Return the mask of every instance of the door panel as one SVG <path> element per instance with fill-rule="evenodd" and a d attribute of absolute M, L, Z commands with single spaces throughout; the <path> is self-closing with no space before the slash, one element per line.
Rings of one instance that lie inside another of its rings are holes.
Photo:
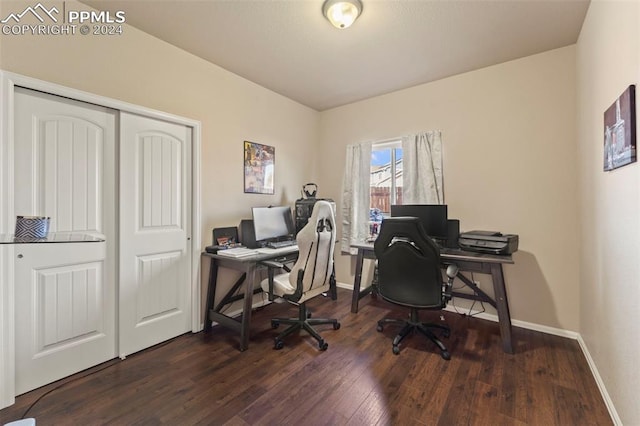
<path fill-rule="evenodd" d="M 15 131 L 15 210 L 17 215 L 42 215 L 51 217 L 50 232 L 63 231 L 86 232 L 103 237 L 107 241 L 100 243 L 51 243 L 18 245 L 16 249 L 23 256 L 15 261 L 16 334 L 16 389 L 19 394 L 59 379 L 110 359 L 116 357 L 115 252 L 115 142 L 116 114 L 113 110 L 17 87 L 15 97 L 14 125 Z"/>
<path fill-rule="evenodd" d="M 147 322 L 173 315 L 181 315 L 180 296 L 182 284 L 181 275 L 180 260 L 182 253 L 178 251 L 161 253 L 137 257 L 139 275 L 137 305 L 137 324 L 143 325 Z"/>
<path fill-rule="evenodd" d="M 45 212 L 49 212 L 52 219 L 52 232 L 77 231 L 102 232 L 102 212 L 100 208 L 102 197 L 102 148 L 103 132 L 101 128 L 85 121 L 62 117 L 43 117 L 37 125 L 44 135 L 38 147 L 42 155 L 41 168 L 36 168 L 39 177 L 37 182 L 41 188 L 42 200 L 40 201 Z"/>
<path fill-rule="evenodd" d="M 141 213 L 138 225 L 139 230 L 157 231 L 161 228 L 179 230 L 182 226 L 182 209 L 180 205 L 183 196 L 182 189 L 182 148 L 183 142 L 168 135 L 148 134 L 141 133 L 137 142 L 139 163 L 137 164 L 138 178 L 141 182 L 141 201 L 140 205 Z"/>
<path fill-rule="evenodd" d="M 191 273 L 190 266 L 191 250 L 189 241 L 191 233 L 190 214 L 191 196 L 191 129 L 184 126 L 121 112 L 120 179 L 121 184 L 120 221 L 120 237 L 123 242 L 120 252 L 120 355 L 124 356 L 190 331 L 191 305 Z"/>
<path fill-rule="evenodd" d="M 106 234 L 103 201 L 103 197 L 108 197 L 113 211 L 114 181 L 115 112 L 109 109 L 25 89 L 17 89 L 16 94 L 16 140 L 21 142 L 16 144 L 15 160 L 16 166 L 16 213 L 24 215 L 37 214 L 51 217 L 50 232 L 79 231 Z M 109 164 L 110 169 L 105 170 L 105 164 Z"/>
<path fill-rule="evenodd" d="M 15 251 L 17 255 L 15 271 L 16 287 L 16 324 L 19 330 L 16 334 L 16 394 L 18 395 L 115 357 L 114 312 L 111 299 L 112 293 L 105 282 L 104 264 L 106 243 L 102 242 L 85 243 L 61 243 L 25 244 L 17 245 Z"/>

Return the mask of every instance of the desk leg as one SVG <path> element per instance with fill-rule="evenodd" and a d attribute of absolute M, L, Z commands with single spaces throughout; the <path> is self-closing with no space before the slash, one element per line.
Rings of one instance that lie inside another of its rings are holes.
<path fill-rule="evenodd" d="M 356 260 L 354 283 L 352 296 L 352 300 L 351 313 L 358 313 L 358 303 L 360 296 L 360 290 L 362 278 L 362 273 L 364 256 L 364 252 L 362 249 L 358 249 Z"/>
<path fill-rule="evenodd" d="M 256 272 L 256 266 L 252 265 L 247 273 L 247 277 L 245 283 L 243 310 L 241 322 L 240 339 L 240 351 L 245 351 L 248 347 L 248 343 L 249 339 L 251 318 L 253 297 L 253 286 L 255 282 Z"/>
<path fill-rule="evenodd" d="M 512 342 L 512 331 L 509 308 L 504 279 L 502 264 L 491 264 L 491 273 L 494 291 L 495 301 L 496 302 L 502 342 L 503 351 L 507 353 L 514 353 Z"/>
<path fill-rule="evenodd" d="M 217 277 L 218 267 L 217 263 L 214 259 L 210 258 L 210 262 L 209 269 L 209 275 L 207 295 L 206 304 L 205 315 L 204 328 L 204 332 L 209 332 L 212 327 L 212 322 L 210 316 L 210 312 L 213 307 L 214 302 L 217 283 Z"/>

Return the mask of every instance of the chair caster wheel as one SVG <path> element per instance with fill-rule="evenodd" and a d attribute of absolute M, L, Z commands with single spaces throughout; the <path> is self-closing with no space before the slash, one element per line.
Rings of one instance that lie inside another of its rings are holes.
<path fill-rule="evenodd" d="M 400 348 L 398 346 L 394 345 L 392 348 L 392 351 L 394 355 L 398 355 L 400 352 Z"/>
<path fill-rule="evenodd" d="M 450 360 L 451 358 L 451 356 L 449 352 L 447 351 L 442 351 L 441 354 L 442 358 L 446 360 Z"/>
<path fill-rule="evenodd" d="M 333 324 L 333 329 L 336 330 L 340 329 L 341 326 L 339 322 Z"/>
<path fill-rule="evenodd" d="M 311 318 L 312 316 L 312 314 L 309 310 L 306 315 L 307 319 Z"/>
<path fill-rule="evenodd" d="M 327 344 L 324 340 L 320 342 L 319 343 L 319 350 L 322 351 L 326 351 L 328 347 L 328 342 Z"/>
<path fill-rule="evenodd" d="M 284 346 L 284 342 L 281 340 L 275 340 L 274 347 L 274 349 L 279 350 L 283 348 Z"/>
<path fill-rule="evenodd" d="M 383 326 L 380 324 L 378 324 L 376 328 L 376 329 L 378 332 L 382 332 L 383 330 Z"/>
<path fill-rule="evenodd" d="M 271 324 L 272 329 L 277 329 L 279 327 L 280 323 L 276 321 L 273 321 L 272 319 Z"/>

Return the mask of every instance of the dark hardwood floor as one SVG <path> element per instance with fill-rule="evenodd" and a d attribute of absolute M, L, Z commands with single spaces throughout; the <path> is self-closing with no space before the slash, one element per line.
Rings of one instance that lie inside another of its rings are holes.
<path fill-rule="evenodd" d="M 406 316 L 406 311 L 378 299 L 362 299 L 359 314 L 350 314 L 350 292 L 340 289 L 338 302 L 319 297 L 309 302 L 315 317 L 332 316 L 342 321 L 339 331 L 327 326 L 318 327 L 330 346 L 326 352 L 319 352 L 314 340 L 304 333 L 288 338 L 284 350 L 272 350 L 272 339 L 277 332 L 270 327 L 270 317 L 296 315 L 297 309 L 287 304 L 272 304 L 253 313 L 251 346 L 244 353 L 237 350 L 237 337 L 230 331 L 217 327 L 210 333 L 187 334 L 129 357 L 125 361 L 114 360 L 18 397 L 15 405 L 0 411 L 0 424 L 25 417 L 35 417 L 38 425 L 152 425 L 159 424 L 182 425 L 200 424 L 221 425 L 604 425 L 613 424 L 577 341 L 514 327 L 515 355 L 505 354 L 501 349 L 498 324 L 445 311 L 444 317 L 453 330 L 449 339 L 442 339 L 452 354 L 451 362 L 443 360 L 434 345 L 421 335 L 408 336 L 396 357 L 391 350 L 391 339 L 398 330 L 389 326 L 381 333 L 376 332 L 376 320 L 389 315 Z M 437 321 L 440 313 L 424 312 L 421 319 Z"/>

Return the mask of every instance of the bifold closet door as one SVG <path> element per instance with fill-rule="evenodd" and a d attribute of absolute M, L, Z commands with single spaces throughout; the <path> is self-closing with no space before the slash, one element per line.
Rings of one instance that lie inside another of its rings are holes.
<path fill-rule="evenodd" d="M 18 244 L 15 250 L 15 371 L 17 395 L 116 357 L 115 296 L 115 135 L 117 112 L 110 109 L 17 87 L 15 94 L 14 127 L 14 207 L 17 215 L 41 215 L 51 217 L 50 232 L 89 233 L 103 237 L 105 242 Z"/>
<path fill-rule="evenodd" d="M 191 330 L 191 245 L 191 151 L 192 137 L 191 128 L 181 125 L 121 112 L 120 121 L 120 254 L 119 320 L 120 353 L 122 357 L 179 335 Z"/>

